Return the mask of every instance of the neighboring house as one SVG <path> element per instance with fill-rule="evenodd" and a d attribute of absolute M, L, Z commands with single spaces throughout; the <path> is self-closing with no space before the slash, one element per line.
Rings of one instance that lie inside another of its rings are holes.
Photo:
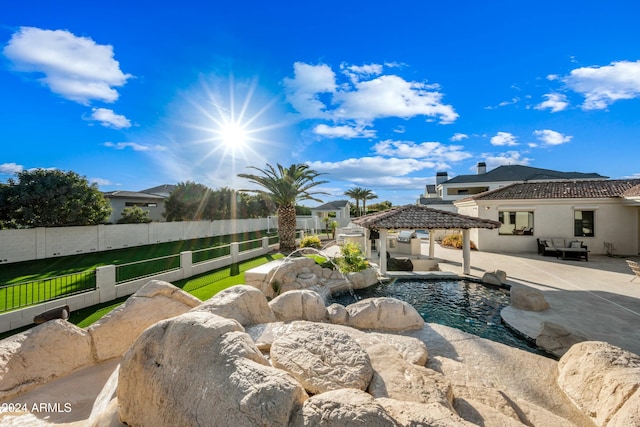
<path fill-rule="evenodd" d="M 432 194 L 428 184 L 425 193 L 425 197 L 420 199 L 420 204 L 439 204 L 430 199 L 434 197 L 441 199 L 440 205 L 446 206 L 453 201 L 496 189 L 515 183 L 546 181 L 589 180 L 607 179 L 608 177 L 600 175 L 596 173 L 564 172 L 521 165 L 504 165 L 487 172 L 485 163 L 480 161 L 477 165 L 477 174 L 467 175 L 460 175 L 449 180 L 447 172 L 438 172 L 436 176 L 436 183 L 435 190 Z M 429 203 L 422 203 L 424 198 Z"/>
<path fill-rule="evenodd" d="M 549 181 L 517 183 L 471 196 L 454 202 L 459 213 L 499 221 L 503 224 L 498 230 L 471 230 L 471 239 L 482 250 L 497 251 L 534 252 L 538 249 L 536 239 L 556 237 L 583 241 L 592 254 L 640 255 L 640 179 L 614 180 L 598 180 Z"/>
<path fill-rule="evenodd" d="M 340 223 L 341 226 L 348 224 L 350 220 L 350 215 L 351 203 L 347 200 L 341 200 L 337 201 L 329 202 L 317 207 L 311 209 L 312 216 L 320 218 L 320 220 L 327 217 L 331 217 Z"/>
<path fill-rule="evenodd" d="M 176 186 L 166 184 L 138 192 L 128 191 L 120 191 L 104 192 L 103 195 L 109 201 L 112 208 L 112 212 L 108 222 L 115 223 L 121 218 L 124 208 L 129 207 L 137 206 L 150 212 L 150 217 L 152 221 L 165 221 L 163 214 L 165 210 L 164 203 Z"/>

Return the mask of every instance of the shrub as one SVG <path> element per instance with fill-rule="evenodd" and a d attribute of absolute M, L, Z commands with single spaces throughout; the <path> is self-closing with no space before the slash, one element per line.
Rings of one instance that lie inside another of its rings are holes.
<path fill-rule="evenodd" d="M 362 271 L 368 268 L 368 263 L 359 245 L 354 242 L 347 242 L 341 248 L 341 257 L 337 258 L 335 261 L 341 272 L 345 273 Z"/>
<path fill-rule="evenodd" d="M 322 246 L 320 238 L 317 236 L 306 236 L 301 240 L 300 245 L 301 248 L 307 247 L 310 247 L 318 249 Z"/>
<path fill-rule="evenodd" d="M 454 234 L 448 235 L 443 238 L 441 244 L 443 246 L 452 247 L 458 249 L 462 249 L 463 245 L 463 239 L 461 233 Z M 471 240 L 470 245 L 471 249 L 477 249 L 475 243 Z"/>

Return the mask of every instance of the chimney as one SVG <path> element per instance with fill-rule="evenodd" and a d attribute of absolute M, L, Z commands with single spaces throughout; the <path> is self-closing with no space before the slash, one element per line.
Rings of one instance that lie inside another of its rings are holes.
<path fill-rule="evenodd" d="M 436 185 L 439 185 L 448 180 L 448 173 L 446 172 L 437 172 L 436 175 Z"/>
<path fill-rule="evenodd" d="M 486 163 L 484 162 L 479 162 L 477 165 L 477 173 L 478 175 L 487 173 L 486 172 Z"/>

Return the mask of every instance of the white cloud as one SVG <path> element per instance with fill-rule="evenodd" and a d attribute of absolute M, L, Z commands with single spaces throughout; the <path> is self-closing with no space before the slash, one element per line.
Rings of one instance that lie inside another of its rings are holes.
<path fill-rule="evenodd" d="M 566 109 L 569 104 L 565 95 L 556 93 L 542 95 L 547 99 L 533 108 L 541 110 L 549 108 L 552 113 L 562 111 Z"/>
<path fill-rule="evenodd" d="M 101 108 L 93 108 L 92 113 L 90 119 L 95 121 L 99 121 L 102 126 L 114 128 L 118 129 L 127 128 L 131 127 L 131 122 L 123 115 L 115 114 L 113 110 L 109 109 Z"/>
<path fill-rule="evenodd" d="M 361 66 L 341 64 L 340 68 L 342 69 L 344 74 L 349 77 L 352 83 L 355 83 L 364 77 L 376 76 L 382 74 L 383 66 L 379 64 L 370 64 Z"/>
<path fill-rule="evenodd" d="M 404 176 L 414 172 L 437 167 L 435 162 L 412 159 L 391 158 L 380 156 L 370 157 L 352 158 L 336 162 L 324 162 L 320 161 L 306 162 L 314 171 L 328 174 L 327 179 L 336 180 L 342 180 L 354 182 L 363 182 L 357 180 L 369 180 L 381 177 L 393 177 Z"/>
<path fill-rule="evenodd" d="M 352 126 L 342 125 L 344 126 L 330 126 L 323 124 L 321 124 L 316 126 L 313 130 L 314 133 L 328 138 L 342 138 L 346 139 L 359 138 L 370 138 L 375 137 L 376 133 L 374 130 L 368 129 L 364 129 L 364 127 Z"/>
<path fill-rule="evenodd" d="M 528 158 L 522 156 L 520 152 L 512 151 L 508 151 L 508 152 L 496 154 L 485 154 L 481 157 L 483 157 L 487 165 L 487 169 L 490 170 L 502 165 L 529 165 L 532 159 Z"/>
<path fill-rule="evenodd" d="M 495 146 L 513 146 L 518 145 L 516 137 L 510 133 L 506 132 L 499 132 L 490 139 L 491 144 Z"/>
<path fill-rule="evenodd" d="M 87 180 L 91 183 L 94 183 L 98 185 L 99 186 L 103 186 L 114 185 L 110 180 L 101 178 L 91 178 Z"/>
<path fill-rule="evenodd" d="M 15 163 L 11 162 L 13 163 L 8 163 L 0 164 L 0 174 L 5 174 L 12 175 L 19 172 L 23 171 L 24 167 Z"/>
<path fill-rule="evenodd" d="M 558 145 L 569 142 L 573 137 L 564 135 L 556 131 L 550 130 L 535 130 L 533 135 L 536 135 L 537 139 L 547 145 Z"/>
<path fill-rule="evenodd" d="M 586 110 L 605 109 L 616 101 L 624 99 L 631 99 L 640 97 L 640 60 L 635 62 L 624 61 L 614 62 L 606 66 L 600 66 L 584 67 L 572 70 L 569 75 L 562 80 L 569 88 L 585 97 L 582 108 Z"/>
<path fill-rule="evenodd" d="M 4 55 L 12 61 L 17 71 L 39 73 L 45 75 L 39 80 L 53 92 L 67 99 L 86 105 L 92 100 L 111 102 L 117 101 L 119 94 L 113 87 L 123 86 L 132 75 L 121 72 L 119 62 L 114 59 L 113 47 L 109 45 L 100 45 L 88 37 L 79 37 L 65 30 L 47 30 L 31 27 L 21 27 L 11 38 L 3 51 Z"/>
<path fill-rule="evenodd" d="M 374 64 L 360 67 L 350 67 L 342 64 L 343 69 L 348 70 L 351 77 L 350 81 L 339 84 L 336 75 L 328 65 L 322 64 L 317 66 L 296 62 L 294 66 L 294 78 L 284 78 L 287 100 L 304 119 L 324 119 L 336 121 L 352 121 L 368 124 L 377 119 L 391 117 L 409 118 L 422 115 L 431 118 L 436 118 L 443 124 L 453 123 L 458 117 L 452 106 L 442 103 L 443 94 L 437 91 L 438 85 L 407 81 L 397 75 L 378 75 L 383 71 L 382 67 Z M 378 76 L 367 80 L 372 75 Z"/>
<path fill-rule="evenodd" d="M 408 159 L 418 159 L 429 160 L 435 162 L 440 162 L 444 161 L 451 162 L 457 162 L 472 157 L 470 153 L 462 151 L 463 147 L 455 145 L 447 146 L 438 142 L 423 142 L 418 144 L 408 141 L 397 141 L 387 140 L 376 143 L 373 148 L 377 154 Z"/>
<path fill-rule="evenodd" d="M 456 133 L 449 139 L 454 142 L 469 138 L 469 136 L 465 134 L 461 133 Z"/>
<path fill-rule="evenodd" d="M 104 145 L 106 147 L 113 148 L 119 150 L 123 150 L 127 148 L 131 148 L 135 151 L 165 151 L 167 148 L 161 145 L 154 145 L 152 146 L 148 145 L 144 145 L 132 142 L 121 142 L 117 143 L 109 142 L 105 142 Z"/>

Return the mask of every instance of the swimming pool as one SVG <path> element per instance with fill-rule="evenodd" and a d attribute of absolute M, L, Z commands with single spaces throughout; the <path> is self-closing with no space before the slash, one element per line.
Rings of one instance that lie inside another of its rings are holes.
<path fill-rule="evenodd" d="M 456 328 L 475 335 L 538 354 L 548 355 L 520 336 L 510 330 L 502 321 L 499 311 L 510 303 L 508 290 L 467 281 L 447 279 L 442 280 L 402 279 L 355 291 L 356 297 L 362 299 L 373 297 L 392 297 L 413 305 L 427 323 L 436 323 Z M 329 304 L 336 302 L 345 306 L 354 302 L 351 293 L 344 293 L 329 297 Z"/>

